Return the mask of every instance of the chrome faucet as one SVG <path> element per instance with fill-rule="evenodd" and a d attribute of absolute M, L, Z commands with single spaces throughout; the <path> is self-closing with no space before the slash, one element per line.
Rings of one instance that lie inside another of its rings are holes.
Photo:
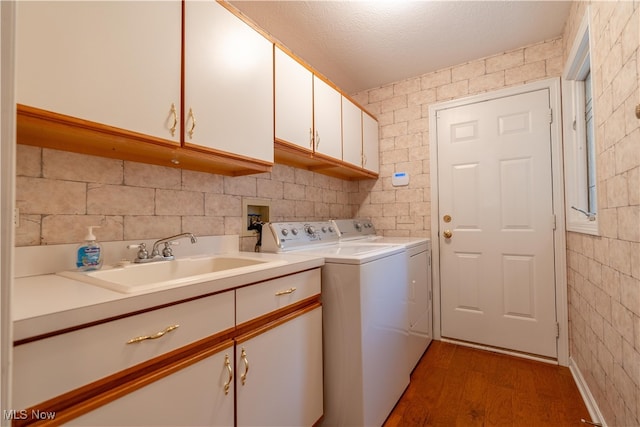
<path fill-rule="evenodd" d="M 192 244 L 196 243 L 197 239 L 195 235 L 191 233 L 183 233 L 158 240 L 154 243 L 150 256 L 144 243 L 140 243 L 139 245 L 129 245 L 128 248 L 136 248 L 140 249 L 134 262 L 139 263 L 144 263 L 156 261 L 165 261 L 172 260 L 175 258 L 170 247 L 176 240 L 183 238 L 189 238 Z M 159 246 L 164 243 L 164 247 L 161 254 Z"/>

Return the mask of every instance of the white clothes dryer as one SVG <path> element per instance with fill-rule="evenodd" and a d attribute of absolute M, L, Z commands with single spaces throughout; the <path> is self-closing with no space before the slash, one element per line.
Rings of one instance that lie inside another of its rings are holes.
<path fill-rule="evenodd" d="M 407 299 L 409 322 L 408 332 L 409 336 L 409 366 L 411 372 L 415 367 L 433 339 L 433 316 L 431 262 L 431 245 L 430 239 L 417 237 L 392 237 L 378 236 L 372 221 L 365 219 L 339 219 L 332 221 L 339 233 L 341 242 L 358 243 L 368 245 L 372 243 L 381 244 L 396 244 L 403 245 L 407 252 L 407 274 L 408 286 Z"/>
<path fill-rule="evenodd" d="M 290 223 L 269 223 L 264 229 L 262 248 L 266 252 L 311 254 L 324 256 L 325 264 L 322 268 L 322 283 L 324 367 L 324 416 L 322 424 L 328 426 L 381 426 L 409 384 L 409 372 L 401 361 L 408 359 L 408 333 L 406 249 L 403 245 L 350 243 L 340 242 L 338 232 L 330 222 Z"/>

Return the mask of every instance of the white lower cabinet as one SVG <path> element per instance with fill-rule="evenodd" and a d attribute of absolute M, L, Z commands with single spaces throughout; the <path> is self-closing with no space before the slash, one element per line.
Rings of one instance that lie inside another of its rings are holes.
<path fill-rule="evenodd" d="M 201 297 L 86 327 L 18 345 L 14 349 L 13 403 L 19 408 L 17 414 L 56 413 L 55 424 L 110 426 L 193 426 L 311 426 L 319 421 L 323 413 L 322 339 L 322 307 L 320 301 L 320 269 L 316 268 L 213 295 Z M 12 421 L 15 426 L 31 425 L 40 421 L 32 416 Z"/>
<path fill-rule="evenodd" d="M 115 426 L 119 425 L 144 426 L 234 426 L 234 389 L 233 380 L 229 381 L 230 375 L 226 363 L 233 363 L 233 342 L 229 341 L 226 347 L 199 360 L 197 356 L 187 360 L 173 368 L 176 372 L 171 372 L 159 379 L 71 421 L 68 425 L 89 426 Z M 154 376 L 162 376 L 161 372 Z"/>
<path fill-rule="evenodd" d="M 322 308 L 318 307 L 272 328 L 265 326 L 264 330 L 251 333 L 237 339 L 236 350 L 236 362 L 237 426 L 310 426 L 317 422 L 323 414 L 322 337 Z"/>

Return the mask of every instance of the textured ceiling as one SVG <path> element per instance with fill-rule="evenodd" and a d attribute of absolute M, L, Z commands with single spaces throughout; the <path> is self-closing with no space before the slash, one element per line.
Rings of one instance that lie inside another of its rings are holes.
<path fill-rule="evenodd" d="M 561 36 L 569 11 L 570 1 L 446 1 L 442 0 L 422 1 L 399 0 L 391 1 L 268 1 L 230 1 L 233 5 L 347 93 L 353 94 L 357 92 L 509 50 Z"/>

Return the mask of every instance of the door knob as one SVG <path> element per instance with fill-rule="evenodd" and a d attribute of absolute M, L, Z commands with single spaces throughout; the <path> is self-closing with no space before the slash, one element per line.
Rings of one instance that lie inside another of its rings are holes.
<path fill-rule="evenodd" d="M 451 238 L 453 234 L 451 230 L 446 230 L 443 232 L 443 236 L 447 239 L 449 239 Z"/>

